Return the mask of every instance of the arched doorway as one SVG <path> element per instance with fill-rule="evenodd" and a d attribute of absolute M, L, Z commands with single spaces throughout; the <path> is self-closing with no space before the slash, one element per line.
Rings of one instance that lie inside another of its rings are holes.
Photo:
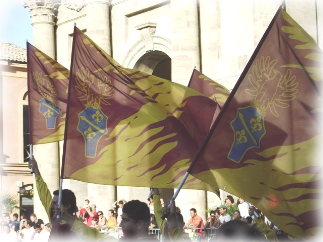
<path fill-rule="evenodd" d="M 139 59 L 136 63 L 134 67 L 134 69 L 163 78 L 171 81 L 171 59 L 168 55 L 161 51 L 150 51 L 145 54 L 141 57 Z"/>

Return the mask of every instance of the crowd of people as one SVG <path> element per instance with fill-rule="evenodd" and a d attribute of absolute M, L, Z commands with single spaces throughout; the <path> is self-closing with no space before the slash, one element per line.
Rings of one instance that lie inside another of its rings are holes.
<path fill-rule="evenodd" d="M 121 200 L 112 205 L 115 209 L 109 209 L 106 215 L 87 199 L 85 199 L 83 206 L 78 208 L 76 204 L 76 198 L 73 192 L 67 189 L 62 189 L 62 198 L 60 206 L 58 206 L 58 191 L 54 191 L 52 196 L 39 171 L 36 160 L 32 160 L 31 164 L 35 174 L 36 185 L 39 196 L 49 218 L 49 223 L 44 224 L 43 220 L 37 218 L 36 214 L 31 214 L 28 219 L 22 215 L 18 220 L 18 214 L 14 213 L 10 218 L 8 214 L 4 214 L 1 219 L 1 241 L 11 242 L 30 241 L 54 242 L 59 241 L 125 241 L 129 240 L 158 241 L 232 241 L 236 240 L 259 241 L 278 241 L 283 233 L 272 223 L 255 207 L 240 197 L 235 204 L 233 197 L 228 194 L 224 204 L 211 211 L 209 216 L 205 222 L 197 213 L 196 208 L 191 208 L 189 212 L 191 218 L 185 224 L 180 208 L 176 206 L 173 199 L 164 203 L 157 188 L 151 190 L 152 194 L 147 203 L 136 200 L 127 201 Z M 148 232 L 158 229 L 159 236 Z M 229 214 L 228 210 L 236 209 Z"/>
<path fill-rule="evenodd" d="M 43 242 L 48 242 L 51 230 L 51 226 L 49 222 L 45 224 L 43 220 L 37 218 L 36 214 L 32 214 L 27 218 L 24 213 L 20 216 L 20 220 L 17 218 L 19 217 L 17 213 L 11 214 L 11 218 L 8 213 L 3 213 L 1 219 L 1 227 L 0 240 L 6 242 L 28 241 Z"/>

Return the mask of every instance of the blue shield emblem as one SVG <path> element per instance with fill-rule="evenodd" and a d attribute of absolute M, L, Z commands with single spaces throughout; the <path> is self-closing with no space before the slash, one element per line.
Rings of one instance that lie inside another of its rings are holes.
<path fill-rule="evenodd" d="M 234 141 L 228 156 L 228 158 L 235 162 L 240 162 L 247 150 L 253 147 L 260 147 L 260 142 L 265 133 L 265 129 L 263 116 L 259 114 L 256 108 L 252 107 L 247 107 L 245 108 L 241 108 L 237 110 L 237 114 L 235 119 L 231 122 L 231 126 L 234 132 Z"/>
<path fill-rule="evenodd" d="M 103 135 L 107 133 L 107 116 L 100 110 L 92 107 L 88 107 L 82 111 L 79 115 L 79 123 L 77 128 L 79 132 L 81 132 L 84 138 L 86 146 L 86 157 L 95 157 L 96 155 L 97 146 L 100 139 Z"/>
<path fill-rule="evenodd" d="M 48 129 L 52 129 L 56 128 L 56 121 L 57 117 L 61 115 L 61 112 L 59 108 L 55 104 L 48 100 L 44 98 L 43 99 L 39 101 L 40 106 L 39 108 L 39 112 L 42 113 L 46 120 L 46 126 Z"/>

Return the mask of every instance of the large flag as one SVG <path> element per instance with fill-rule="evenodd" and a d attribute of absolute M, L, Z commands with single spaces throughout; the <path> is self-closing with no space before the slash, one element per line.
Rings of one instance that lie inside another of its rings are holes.
<path fill-rule="evenodd" d="M 230 92 L 227 88 L 220 84 L 207 77 L 207 76 L 199 72 L 198 70 L 194 69 L 188 86 L 189 87 L 199 92 L 217 102 L 220 107 L 222 108 L 228 97 L 230 93 Z"/>
<path fill-rule="evenodd" d="M 30 140 L 31 144 L 39 144 L 53 142 L 63 140 L 64 136 L 66 109 L 69 72 L 67 69 L 51 58 L 29 43 L 27 43 L 28 82 L 29 114 Z"/>
<path fill-rule="evenodd" d="M 200 152 L 196 159 L 196 163 L 190 167 L 190 174 L 209 184 L 216 185 L 235 195 L 243 198 L 258 207 L 275 224 L 281 229 L 291 235 L 302 238 L 310 238 L 318 233 L 322 229 L 321 216 L 322 208 L 321 165 L 317 163 L 317 147 L 322 139 L 318 117 L 321 112 L 322 96 L 320 92 L 319 83 L 322 79 L 322 52 L 314 41 L 283 9 L 279 9 L 261 41 L 212 127 Z"/>
<path fill-rule="evenodd" d="M 75 27 L 73 39 L 73 48 L 67 117 L 62 171 L 63 177 L 88 182 L 102 184 L 168 188 L 176 188 L 208 132 L 216 106 L 215 102 L 195 91 L 189 88 L 139 71 L 127 69 L 121 66 L 78 29 Z M 213 190 L 196 178 L 190 177 L 185 188 Z"/>

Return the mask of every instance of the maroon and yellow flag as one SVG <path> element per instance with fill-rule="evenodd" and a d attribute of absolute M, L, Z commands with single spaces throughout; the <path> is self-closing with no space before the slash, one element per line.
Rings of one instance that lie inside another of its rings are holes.
<path fill-rule="evenodd" d="M 30 140 L 31 144 L 39 144 L 53 142 L 63 140 L 64 136 L 66 109 L 69 71 L 61 65 L 51 58 L 29 43 L 27 43 L 28 82 L 29 114 Z"/>
<path fill-rule="evenodd" d="M 216 106 L 215 102 L 195 91 L 189 88 L 139 71 L 127 69 L 121 66 L 78 29 L 75 27 L 73 39 L 73 48 L 70 85 L 64 148 L 62 177 L 88 182 L 102 184 L 168 188 L 177 187 L 189 165 L 208 132 Z M 185 188 L 213 190 L 199 180 L 191 176 Z"/>
<path fill-rule="evenodd" d="M 222 108 L 228 97 L 230 93 L 230 92 L 227 88 L 220 84 L 212 80 L 205 75 L 199 72 L 198 70 L 194 69 L 188 86 L 189 87 L 199 92 L 213 100 L 219 104 L 220 108 Z"/>
<path fill-rule="evenodd" d="M 320 92 L 319 83 L 322 79 L 322 53 L 314 40 L 281 8 L 277 13 L 236 85 L 212 127 L 195 165 L 190 168 L 190 174 L 209 184 L 216 185 L 225 190 L 242 198 L 258 207 L 274 224 L 287 233 L 296 237 L 308 239 L 318 234 L 322 227 L 321 219 L 322 205 L 322 167 L 317 161 L 317 148 L 322 138 L 318 116 L 321 114 L 322 96 Z"/>

